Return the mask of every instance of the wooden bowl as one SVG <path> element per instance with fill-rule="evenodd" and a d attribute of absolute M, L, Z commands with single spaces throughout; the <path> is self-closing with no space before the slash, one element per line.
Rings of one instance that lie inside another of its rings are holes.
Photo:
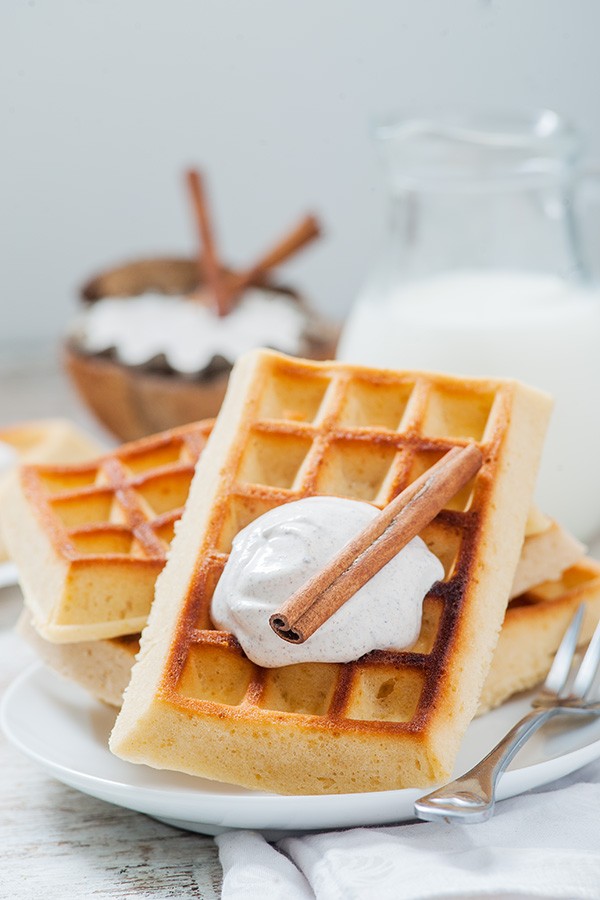
<path fill-rule="evenodd" d="M 158 362 L 140 366 L 130 366 L 120 362 L 112 351 L 100 354 L 86 353 L 73 338 L 65 342 L 63 357 L 66 369 L 83 400 L 102 424 L 120 440 L 128 441 L 194 421 L 216 417 L 225 394 L 231 366 L 224 362 L 195 376 L 183 375 Z M 180 295 L 190 293 L 200 284 L 197 262 L 186 258 L 151 258 L 132 262 L 105 272 L 89 281 L 81 290 L 82 302 L 87 303 L 113 296 L 126 298 L 150 291 L 167 294 Z M 269 282 L 262 282 L 260 288 L 289 294 L 307 313 L 307 329 L 299 355 L 314 359 L 328 359 L 334 356 L 338 333 L 336 328 L 309 309 L 295 291 Z"/>

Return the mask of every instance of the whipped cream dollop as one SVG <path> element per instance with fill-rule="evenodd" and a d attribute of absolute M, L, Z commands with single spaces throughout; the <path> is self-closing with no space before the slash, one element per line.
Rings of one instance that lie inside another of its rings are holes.
<path fill-rule="evenodd" d="M 1 475 L 13 468 L 19 461 L 19 457 L 13 446 L 4 441 L 0 441 L 0 475 Z"/>
<path fill-rule="evenodd" d="M 211 614 L 215 627 L 231 632 L 236 636 L 249 659 L 266 668 L 309 662 L 349 662 L 374 649 L 407 649 L 417 640 L 421 625 L 423 599 L 432 585 L 445 575 L 441 562 L 417 536 L 391 560 L 302 644 L 290 644 L 276 635 L 269 626 L 269 619 L 296 590 L 321 569 L 378 514 L 379 510 L 366 502 L 323 496 L 302 499 L 270 510 L 238 533 L 233 542 L 231 553 L 213 596 Z"/>
<path fill-rule="evenodd" d="M 298 352 L 306 322 L 305 313 L 289 295 L 257 289 L 249 289 L 229 315 L 220 318 L 206 304 L 186 298 L 153 293 L 125 298 L 104 298 L 95 302 L 78 317 L 71 332 L 85 351 L 92 353 L 113 350 L 120 361 L 128 365 L 141 365 L 162 354 L 173 369 L 184 374 L 196 373 L 206 368 L 214 357 L 220 356 L 232 363 L 243 353 L 255 347 L 266 346 L 291 354 Z"/>

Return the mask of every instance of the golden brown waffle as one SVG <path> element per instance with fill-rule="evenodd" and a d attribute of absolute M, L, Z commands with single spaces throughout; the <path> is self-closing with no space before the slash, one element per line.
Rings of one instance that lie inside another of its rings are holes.
<path fill-rule="evenodd" d="M 97 441 L 67 419 L 42 419 L 17 423 L 0 429 L 0 441 L 7 443 L 15 450 L 21 463 L 68 463 L 88 459 L 98 455 L 101 449 Z"/>
<path fill-rule="evenodd" d="M 582 559 L 585 553 L 585 546 L 554 521 L 547 519 L 543 529 L 526 535 L 510 593 L 511 600 L 543 582 L 559 579 L 564 571 Z"/>
<path fill-rule="evenodd" d="M 17 423 L 0 429 L 0 442 L 8 444 L 15 453 L 17 465 L 39 463 L 69 463 L 91 459 L 101 452 L 100 444 L 68 420 L 62 419 L 42 419 Z M 3 515 L 4 507 L 3 494 L 13 474 L 12 469 L 0 475 L 0 519 Z M 0 533 L 0 562 L 9 556 Z"/>
<path fill-rule="evenodd" d="M 123 707 L 110 740 L 113 752 L 129 760 L 283 793 L 322 793 L 373 790 L 428 784 L 449 775 L 463 733 L 475 711 L 502 620 L 519 556 L 550 405 L 548 397 L 513 381 L 462 379 L 424 373 L 379 371 L 333 363 L 308 363 L 261 350 L 238 362 L 222 411 L 199 465 L 167 565 L 157 583 L 155 601 Z M 262 670 L 247 660 L 234 637 L 211 628 L 210 601 L 236 532 L 266 510 L 306 495 L 327 494 L 364 500 L 382 506 L 451 448 L 475 439 L 484 453 L 484 464 L 476 477 L 421 535 L 445 565 L 445 580 L 436 584 L 425 600 L 423 637 L 410 652 L 374 652 L 351 665 L 314 664 Z"/>
<path fill-rule="evenodd" d="M 530 689 L 544 679 L 565 629 L 578 606 L 585 602 L 587 611 L 584 618 L 580 637 L 582 645 L 587 643 L 600 617 L 600 563 L 590 559 L 582 559 L 553 582 L 542 584 L 516 599 L 509 604 L 491 666 L 482 691 L 478 711 L 479 715 L 498 705 L 517 692 Z M 64 676 L 80 684 L 94 696 L 119 708 L 139 647 L 139 635 L 73 644 L 56 644 L 43 640 L 33 628 L 26 610 L 19 621 L 18 631 L 34 648 L 44 662 Z"/>
<path fill-rule="evenodd" d="M 212 422 L 204 422 L 182 427 L 126 445 L 87 464 L 72 466 L 25 466 L 7 493 L 4 526 L 9 550 L 18 567 L 23 592 L 37 631 L 47 640 L 71 642 L 133 634 L 144 626 L 152 602 L 155 581 L 165 562 L 174 527 L 181 514 L 197 460 L 205 444 Z"/>
<path fill-rule="evenodd" d="M 516 692 L 529 689 L 543 680 L 549 669 L 554 655 L 573 614 L 581 603 L 585 603 L 586 609 L 580 636 L 581 644 L 587 643 L 600 617 L 600 564 L 594 560 L 587 558 L 570 567 L 556 580 L 546 582 L 529 590 L 509 603 L 491 667 L 483 689 L 478 710 L 480 714 L 501 703 Z"/>
<path fill-rule="evenodd" d="M 108 639 L 61 644 L 48 641 L 41 637 L 32 624 L 29 612 L 25 607 L 17 623 L 16 630 L 25 641 L 30 645 L 45 664 L 66 678 L 78 684 L 96 698 L 113 706 L 120 707 L 123 694 L 129 680 L 136 653 L 139 649 L 139 634 Z"/>

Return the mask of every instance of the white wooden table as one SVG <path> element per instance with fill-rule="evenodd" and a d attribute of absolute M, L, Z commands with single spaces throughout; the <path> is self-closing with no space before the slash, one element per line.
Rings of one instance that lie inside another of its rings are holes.
<path fill-rule="evenodd" d="M 143 815 L 93 799 L 55 781 L 18 752 L 0 734 L 0 900 L 54 900 L 122 898 L 162 900 L 167 898 L 211 900 L 220 896 L 221 874 L 216 847 L 211 838 L 170 828 Z M 68 416 L 89 428 L 95 427 L 51 360 L 25 367 L 0 366 L 0 425 L 21 419 L 58 415 Z M 23 604 L 19 588 L 0 589 L 0 696 L 18 673 L 34 660 L 32 651 L 11 631 Z"/>

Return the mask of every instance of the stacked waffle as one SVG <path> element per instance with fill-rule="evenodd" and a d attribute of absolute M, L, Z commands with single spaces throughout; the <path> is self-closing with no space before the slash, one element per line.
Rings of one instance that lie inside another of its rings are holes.
<path fill-rule="evenodd" d="M 13 493 L 8 533 L 37 631 L 53 641 L 75 642 L 52 647 L 55 663 L 77 675 L 106 699 L 118 703 L 138 643 L 126 636 L 141 626 L 150 606 L 152 582 L 164 564 L 167 530 L 181 512 L 195 456 L 202 450 L 185 512 L 160 580 L 141 652 L 110 744 L 124 758 L 265 789 L 301 793 L 367 790 L 426 784 L 449 775 L 459 741 L 478 704 L 487 708 L 542 677 L 571 610 L 582 600 L 589 602 L 588 630 L 600 611 L 600 568 L 581 558 L 581 548 L 544 519 L 522 543 L 548 408 L 547 398 L 514 382 L 458 379 L 420 373 L 381 372 L 332 363 L 312 364 L 261 351 L 239 363 L 215 431 L 203 451 L 208 424 L 157 437 L 166 455 L 156 457 L 144 441 L 151 462 L 138 468 L 133 462 L 144 447 L 132 444 L 88 469 L 27 468 Z M 425 597 L 422 634 L 410 652 L 376 651 L 350 664 L 308 664 L 265 670 L 247 660 L 234 637 L 211 627 L 210 600 L 236 534 L 264 511 L 302 497 L 325 493 L 384 505 L 451 448 L 475 440 L 485 456 L 481 471 L 421 534 L 444 566 L 445 576 Z M 114 600 L 121 577 L 127 581 L 126 602 Z M 489 676 L 493 648 L 506 611 L 505 623 Z M 505 610 L 512 582 L 519 595 Z M 31 544 L 37 548 L 38 565 L 32 566 Z"/>
<path fill-rule="evenodd" d="M 152 601 L 155 581 L 164 564 L 176 521 L 180 518 L 196 463 L 210 430 L 210 423 L 180 427 L 169 432 L 128 444 L 87 464 L 72 466 L 24 466 L 19 479 L 7 490 L 6 531 L 10 551 L 19 568 L 21 587 L 38 633 L 47 640 L 58 642 L 73 642 L 132 634 L 144 627 Z"/>
<path fill-rule="evenodd" d="M 100 452 L 99 444 L 67 420 L 59 419 L 43 419 L 24 422 L 0 429 L 0 519 L 4 508 L 4 503 L 1 498 L 14 471 L 19 465 L 34 463 L 71 463 L 93 458 Z M 6 560 L 8 555 L 0 536 L 0 562 Z"/>

